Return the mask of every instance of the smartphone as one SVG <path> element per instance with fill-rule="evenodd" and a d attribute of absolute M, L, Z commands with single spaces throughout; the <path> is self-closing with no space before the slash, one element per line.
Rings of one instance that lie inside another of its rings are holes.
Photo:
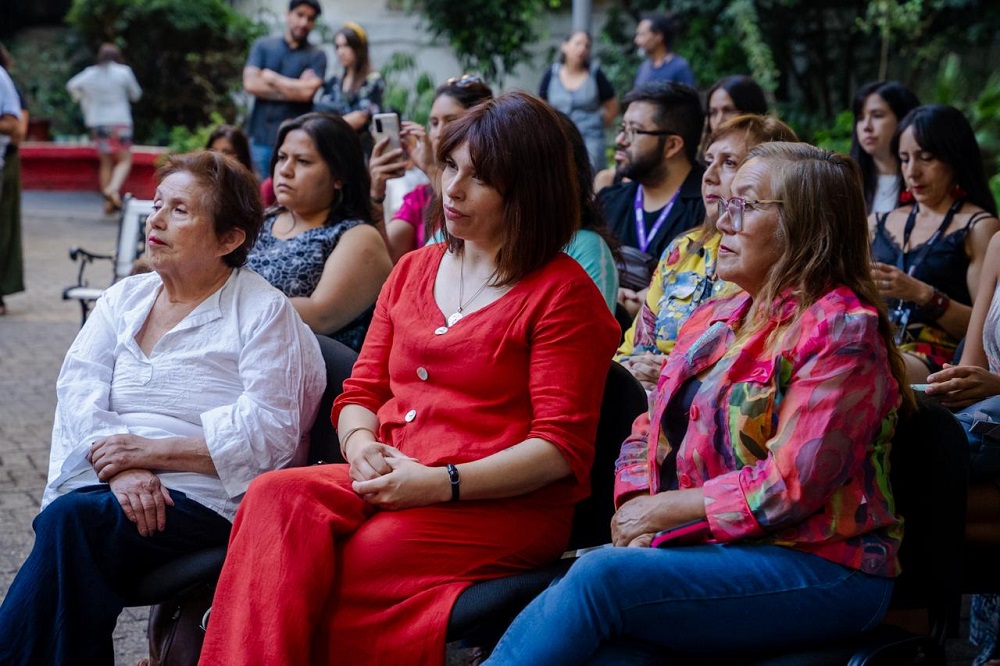
<path fill-rule="evenodd" d="M 651 542 L 651 547 L 658 548 L 703 543 L 712 537 L 708 522 L 705 518 L 681 524 L 659 532 L 655 534 Z"/>
<path fill-rule="evenodd" d="M 373 115 L 371 123 L 371 131 L 375 139 L 376 143 L 385 137 L 389 137 L 389 150 L 402 149 L 400 134 L 400 123 L 398 115 L 394 113 L 380 113 Z"/>

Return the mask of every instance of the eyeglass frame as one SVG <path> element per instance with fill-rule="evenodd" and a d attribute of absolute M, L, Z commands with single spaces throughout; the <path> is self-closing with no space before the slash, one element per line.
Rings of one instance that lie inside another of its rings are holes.
<path fill-rule="evenodd" d="M 464 88 L 483 83 L 482 79 L 478 75 L 462 74 L 461 76 L 448 78 L 445 82 L 445 86 L 452 86 L 460 88 Z"/>
<path fill-rule="evenodd" d="M 679 136 L 679 133 L 668 130 L 644 130 L 633 127 L 629 127 L 623 122 L 618 126 L 616 135 L 623 135 L 628 145 L 633 143 L 636 135 L 665 136 Z"/>
<path fill-rule="evenodd" d="M 724 214 L 729 213 L 732 227 L 734 231 L 739 232 L 743 231 L 744 227 L 744 213 L 747 205 L 756 206 L 766 204 L 783 204 L 785 200 L 761 200 L 757 199 L 748 201 L 745 197 L 732 197 L 727 200 L 723 197 L 719 196 L 717 201 L 720 221 Z M 730 206 L 735 203 L 737 204 L 735 215 Z"/>

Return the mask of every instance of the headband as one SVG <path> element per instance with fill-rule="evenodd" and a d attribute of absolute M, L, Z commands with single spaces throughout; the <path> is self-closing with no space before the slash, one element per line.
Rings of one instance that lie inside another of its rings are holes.
<path fill-rule="evenodd" d="M 363 43 L 367 44 L 367 34 L 360 24 L 353 21 L 348 21 L 344 23 L 343 27 L 349 29 L 357 35 Z"/>

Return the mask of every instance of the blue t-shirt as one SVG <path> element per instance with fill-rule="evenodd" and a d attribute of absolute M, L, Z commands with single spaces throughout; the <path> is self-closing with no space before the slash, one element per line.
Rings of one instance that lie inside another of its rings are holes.
<path fill-rule="evenodd" d="M 688 62 L 682 56 L 675 54 L 671 58 L 662 63 L 659 67 L 654 67 L 651 60 L 647 58 L 640 65 L 634 83 L 635 87 L 654 81 L 670 81 L 695 86 L 695 76 Z"/>
<path fill-rule="evenodd" d="M 308 69 L 312 69 L 320 79 L 325 78 L 327 60 L 324 52 L 308 43 L 302 43 L 298 49 L 292 49 L 281 35 L 259 39 L 253 44 L 247 59 L 246 66 L 272 70 L 286 77 L 297 78 Z M 312 101 L 306 102 L 292 102 L 255 98 L 254 105 L 248 125 L 248 134 L 253 143 L 270 147 L 276 139 L 278 127 L 284 120 L 295 117 L 311 111 L 313 107 Z"/>

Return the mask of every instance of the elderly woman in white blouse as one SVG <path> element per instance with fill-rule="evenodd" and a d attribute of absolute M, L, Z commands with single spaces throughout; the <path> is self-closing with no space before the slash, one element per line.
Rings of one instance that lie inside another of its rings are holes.
<path fill-rule="evenodd" d="M 59 379 L 49 472 L 40 514 L 34 519 L 35 544 L 0 606 L 0 664 L 114 664 L 112 633 L 131 586 L 141 575 L 185 553 L 226 543 L 237 506 L 250 481 L 263 471 L 304 463 L 307 436 L 326 382 L 319 344 L 284 295 L 251 271 L 241 268 L 264 219 L 254 176 L 231 158 L 208 152 L 171 158 L 159 171 L 153 213 L 146 222 L 146 255 L 153 272 L 128 278 L 107 290 L 67 354 Z"/>

